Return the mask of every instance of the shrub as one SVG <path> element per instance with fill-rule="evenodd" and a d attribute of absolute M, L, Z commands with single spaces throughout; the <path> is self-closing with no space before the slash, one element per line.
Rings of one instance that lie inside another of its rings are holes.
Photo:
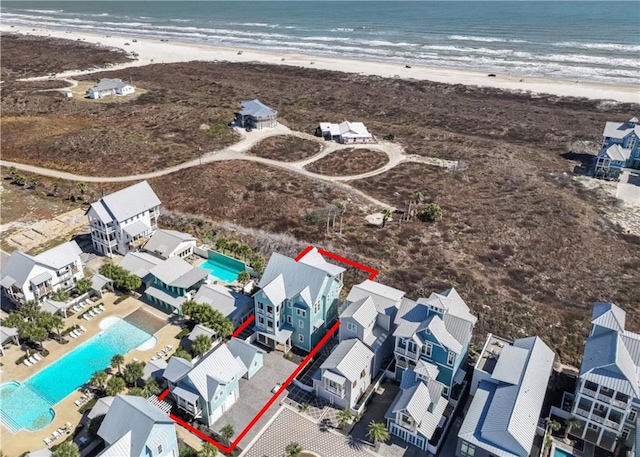
<path fill-rule="evenodd" d="M 423 221 L 431 222 L 435 222 L 441 219 L 443 214 L 441 207 L 435 203 L 431 203 L 426 206 L 418 211 L 418 217 Z"/>

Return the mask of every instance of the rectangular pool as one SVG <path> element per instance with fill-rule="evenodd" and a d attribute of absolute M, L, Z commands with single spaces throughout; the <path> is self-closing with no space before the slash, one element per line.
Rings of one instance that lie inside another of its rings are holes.
<path fill-rule="evenodd" d="M 573 455 L 572 454 L 565 451 L 556 447 L 554 447 L 554 451 L 552 455 L 552 457 L 573 457 Z"/>
<path fill-rule="evenodd" d="M 240 273 L 246 271 L 246 267 L 244 263 L 240 261 L 214 251 L 209 251 L 209 258 L 203 263 L 199 267 L 210 271 L 210 275 L 224 283 L 232 283 L 236 281 Z"/>
<path fill-rule="evenodd" d="M 152 335 L 124 320 L 120 319 L 115 323 L 99 334 L 55 362 L 21 383 L 13 381 L 0 385 L 0 416 L 4 425 L 14 432 L 24 428 L 31 430 L 41 429 L 51 422 L 55 414 L 52 407 L 90 379 L 93 373 L 109 367 L 111 359 L 116 354 L 125 354 L 150 339 Z"/>

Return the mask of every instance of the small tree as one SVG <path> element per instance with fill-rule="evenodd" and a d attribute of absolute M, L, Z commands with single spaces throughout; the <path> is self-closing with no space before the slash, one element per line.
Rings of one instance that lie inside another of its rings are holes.
<path fill-rule="evenodd" d="M 568 438 L 573 428 L 579 429 L 582 425 L 581 422 L 575 419 L 571 418 L 566 421 L 565 424 L 564 440 L 568 440 Z"/>
<path fill-rule="evenodd" d="M 122 372 L 121 368 L 125 361 L 124 355 L 120 354 L 115 354 L 111 359 L 111 367 L 118 370 L 119 373 L 122 374 Z"/>
<path fill-rule="evenodd" d="M 201 450 L 197 452 L 197 457 L 216 457 L 218 454 L 218 449 L 213 445 L 211 443 L 205 442 L 203 445 Z"/>
<path fill-rule="evenodd" d="M 124 381 L 121 377 L 113 376 L 108 380 L 106 387 L 106 394 L 109 396 L 115 396 L 119 394 L 124 391 L 126 386 Z"/>
<path fill-rule="evenodd" d="M 389 437 L 389 433 L 384 423 L 382 422 L 376 422 L 372 420 L 368 426 L 367 436 L 372 439 L 374 446 L 377 446 L 378 442 L 382 442 L 387 441 Z"/>
<path fill-rule="evenodd" d="M 382 228 L 384 228 L 392 214 L 392 211 L 389 209 L 385 209 L 382 211 L 383 219 L 382 224 Z"/>
<path fill-rule="evenodd" d="M 265 264 L 265 259 L 262 255 L 258 254 L 254 254 L 251 258 L 249 264 L 258 274 L 262 274 L 264 272 Z"/>
<path fill-rule="evenodd" d="M 123 378 L 126 382 L 131 385 L 136 384 L 138 380 L 143 376 L 144 372 L 144 364 L 140 362 L 131 362 L 124 366 Z"/>
<path fill-rule="evenodd" d="M 302 448 L 299 443 L 295 442 L 291 442 L 286 446 L 285 451 L 284 457 L 298 457 L 300 456 L 302 452 Z"/>
<path fill-rule="evenodd" d="M 227 444 L 228 445 L 229 445 L 231 441 L 230 441 L 233 436 L 235 435 L 235 431 L 234 427 L 230 424 L 226 424 L 220 431 L 220 435 Z"/>
<path fill-rule="evenodd" d="M 78 280 L 75 287 L 76 291 L 81 295 L 88 292 L 91 289 L 92 283 L 91 279 L 87 278 L 83 278 L 79 280 Z"/>
<path fill-rule="evenodd" d="M 152 377 L 150 377 L 150 378 L 146 380 L 144 389 L 147 396 L 156 395 L 160 393 L 160 388 L 156 379 Z"/>
<path fill-rule="evenodd" d="M 85 182 L 81 181 L 77 183 L 77 189 L 80 194 L 80 199 L 83 199 L 87 189 L 87 185 Z"/>
<path fill-rule="evenodd" d="M 76 444 L 71 441 L 64 441 L 56 446 L 56 447 L 52 452 L 52 457 L 79 457 L 80 455 L 79 449 Z"/>
<path fill-rule="evenodd" d="M 64 327 L 64 322 L 60 315 L 54 314 L 56 315 L 53 315 L 47 316 L 47 322 L 45 326 L 45 328 L 49 329 L 55 329 L 59 337 L 60 335 L 61 337 L 61 331 Z"/>
<path fill-rule="evenodd" d="M 57 183 L 56 182 L 53 186 L 51 194 L 53 197 L 57 197 L 59 188 L 59 184 Z"/>
<path fill-rule="evenodd" d="M 207 335 L 198 335 L 192 345 L 192 353 L 196 356 L 200 356 L 204 354 L 210 350 L 212 345 L 212 339 Z"/>
<path fill-rule="evenodd" d="M 190 361 L 192 360 L 192 358 L 191 354 L 190 354 L 181 347 L 175 351 L 175 352 L 173 356 L 182 358 L 183 359 Z"/>
<path fill-rule="evenodd" d="M 253 251 L 252 251 L 251 247 L 245 244 L 241 244 L 238 248 L 237 250 L 237 254 L 245 261 L 247 261 L 247 258 L 251 255 Z"/>
<path fill-rule="evenodd" d="M 90 386 L 95 389 L 100 391 L 104 391 L 107 380 L 107 374 L 103 371 L 97 371 L 93 373 L 93 374 L 89 382 Z"/>
<path fill-rule="evenodd" d="M 228 243 L 227 248 L 228 252 L 233 256 L 237 256 L 240 248 L 240 243 L 239 243 L 235 241 L 232 241 Z"/>
<path fill-rule="evenodd" d="M 243 271 L 239 273 L 237 280 L 244 286 L 251 280 L 251 277 L 247 271 Z"/>
<path fill-rule="evenodd" d="M 216 239 L 215 244 L 216 250 L 219 252 L 224 253 L 227 248 L 228 244 L 228 240 L 224 237 L 220 237 Z"/>
<path fill-rule="evenodd" d="M 69 291 L 68 291 L 60 289 L 55 291 L 54 291 L 51 296 L 53 300 L 61 302 L 65 302 L 69 300 L 70 296 L 70 295 Z"/>
<path fill-rule="evenodd" d="M 38 179 L 36 178 L 31 178 L 29 181 L 29 188 L 35 190 L 36 190 L 38 183 Z"/>
<path fill-rule="evenodd" d="M 423 221 L 431 222 L 435 222 L 441 219 L 443 215 L 442 209 L 437 203 L 431 203 L 426 206 L 418 211 L 418 217 Z"/>
<path fill-rule="evenodd" d="M 137 396 L 145 398 L 147 397 L 145 390 L 139 387 L 133 387 L 129 389 L 128 394 L 133 396 Z"/>
<path fill-rule="evenodd" d="M 342 410 L 337 416 L 337 421 L 340 428 L 344 427 L 351 420 L 353 416 L 350 411 L 346 410 Z"/>
<path fill-rule="evenodd" d="M 557 431 L 561 428 L 561 424 L 557 421 L 553 420 L 550 418 L 546 418 L 547 432 L 547 433 L 551 432 L 552 433 Z"/>

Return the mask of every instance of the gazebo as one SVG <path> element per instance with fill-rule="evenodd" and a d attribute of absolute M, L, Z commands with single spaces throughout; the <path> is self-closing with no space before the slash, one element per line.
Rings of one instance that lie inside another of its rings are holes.
<path fill-rule="evenodd" d="M 42 303 L 41 308 L 42 310 L 50 313 L 55 315 L 57 313 L 61 312 L 64 318 L 67 318 L 67 309 L 71 306 L 71 302 L 63 302 L 47 299 Z"/>
<path fill-rule="evenodd" d="M 91 279 L 91 292 L 96 295 L 100 298 L 102 298 L 102 294 L 105 289 L 109 290 L 114 293 L 113 280 L 107 277 L 100 274 L 95 274 Z"/>
<path fill-rule="evenodd" d="M 8 341 L 13 341 L 16 345 L 20 345 L 18 337 L 18 329 L 16 328 L 0 326 L 0 354 L 4 356 L 4 350 L 3 345 Z"/>

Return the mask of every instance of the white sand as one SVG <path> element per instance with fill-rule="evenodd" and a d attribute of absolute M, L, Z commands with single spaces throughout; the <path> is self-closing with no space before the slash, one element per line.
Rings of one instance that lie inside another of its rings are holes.
<path fill-rule="evenodd" d="M 172 41 L 164 42 L 146 37 L 122 36 L 112 36 L 108 38 L 104 35 L 39 29 L 34 30 L 23 27 L 12 28 L 2 23 L 0 31 L 62 38 L 100 44 L 138 53 L 138 61 L 134 63 L 115 67 L 146 65 L 152 63 L 165 63 L 195 61 L 208 61 L 255 62 L 312 68 L 386 77 L 435 81 L 444 83 L 491 87 L 515 91 L 529 91 L 533 93 L 545 93 L 560 96 L 567 96 L 614 100 L 620 102 L 640 103 L 640 88 L 583 82 L 572 82 L 542 78 L 524 77 L 499 74 L 495 77 L 489 77 L 484 73 L 413 65 L 410 69 L 401 64 L 382 62 L 364 61 L 327 57 L 217 46 L 204 44 L 177 42 Z M 79 72 L 69 72 L 58 76 L 72 75 Z M 125 46 L 125 41 L 131 45 Z"/>

